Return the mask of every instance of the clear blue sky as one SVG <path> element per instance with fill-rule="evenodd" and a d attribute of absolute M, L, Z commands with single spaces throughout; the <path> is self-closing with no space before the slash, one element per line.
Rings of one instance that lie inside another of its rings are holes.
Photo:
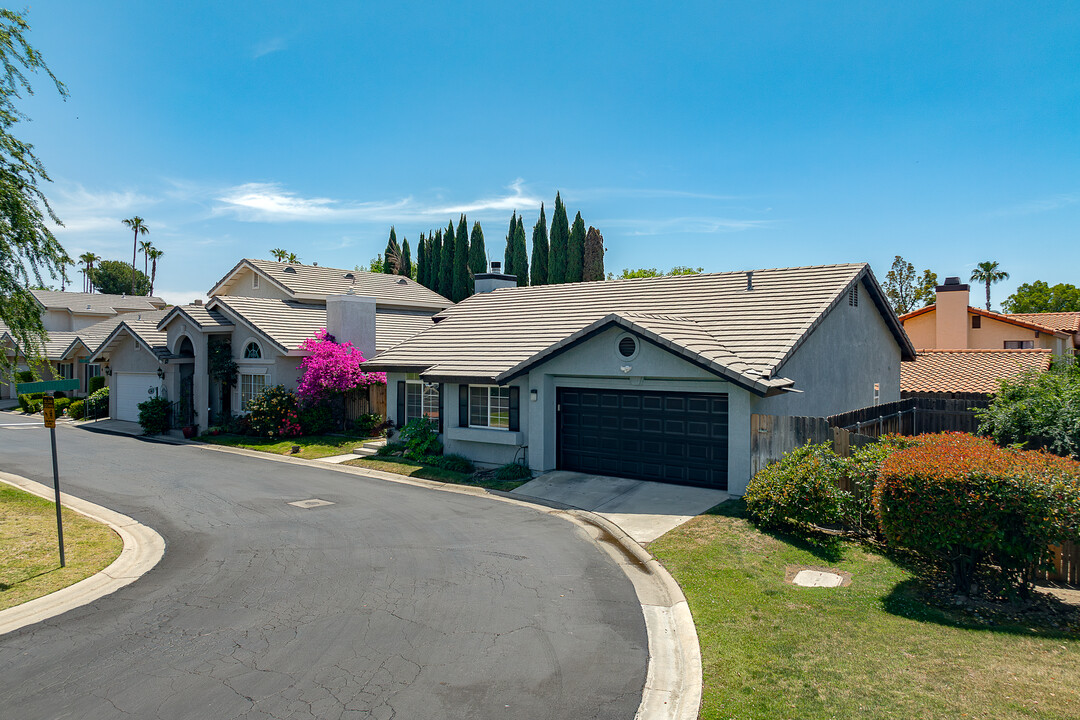
<path fill-rule="evenodd" d="M 714 271 L 868 260 L 881 280 L 896 253 L 939 274 L 966 276 L 980 260 L 997 260 L 1013 279 L 994 288 L 995 307 L 1017 284 L 1037 280 L 1080 283 L 1080 3 L 867 2 L 539 3 L 526 10 L 517 3 L 69 2 L 34 3 L 30 8 L 31 40 L 72 93 L 64 103 L 38 78 L 36 96 L 22 105 L 33 120 L 18 131 L 33 143 L 55 182 L 46 190 L 66 226 L 57 232 L 73 257 L 89 249 L 107 258 L 130 259 L 131 238 L 119 220 L 137 214 L 145 218 L 155 245 L 164 250 L 157 290 L 177 303 L 200 296 L 241 257 L 265 257 L 278 245 L 320 265 L 352 268 L 382 251 L 391 224 L 415 246 L 417 235 L 466 213 L 484 226 L 489 256 L 501 259 L 510 211 L 522 212 L 530 230 L 542 200 L 550 210 L 556 191 L 606 237 L 608 268 L 699 265 Z"/>

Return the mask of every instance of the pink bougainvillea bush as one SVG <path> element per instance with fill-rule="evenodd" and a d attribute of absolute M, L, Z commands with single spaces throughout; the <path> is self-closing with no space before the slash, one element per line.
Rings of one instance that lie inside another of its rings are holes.
<path fill-rule="evenodd" d="M 297 387 L 297 393 L 302 400 L 309 403 L 322 401 L 337 393 L 342 393 L 353 389 L 386 382 L 386 373 L 366 373 L 360 368 L 364 360 L 361 352 L 350 343 L 338 343 L 325 329 L 321 329 L 315 336 L 304 341 L 300 347 L 311 354 L 302 361 L 299 369 L 304 372 Z"/>

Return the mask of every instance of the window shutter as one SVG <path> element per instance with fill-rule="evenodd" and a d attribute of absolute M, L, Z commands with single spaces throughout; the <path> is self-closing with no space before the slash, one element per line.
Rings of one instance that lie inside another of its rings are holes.
<path fill-rule="evenodd" d="M 468 427 L 469 423 L 469 386 L 463 383 L 459 385 L 459 427 Z"/>
<path fill-rule="evenodd" d="M 441 434 L 444 430 L 444 391 L 445 387 L 443 383 L 439 383 L 438 390 L 438 432 Z"/>
<path fill-rule="evenodd" d="M 405 423 L 406 383 L 405 381 L 398 381 L 397 386 L 397 405 L 396 426 L 399 428 L 403 427 Z"/>
<path fill-rule="evenodd" d="M 509 389 L 509 409 L 508 430 L 512 432 L 520 431 L 520 388 L 512 385 Z"/>

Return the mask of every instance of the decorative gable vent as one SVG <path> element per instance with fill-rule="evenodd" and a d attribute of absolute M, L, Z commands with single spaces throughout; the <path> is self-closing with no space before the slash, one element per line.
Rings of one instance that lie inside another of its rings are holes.
<path fill-rule="evenodd" d="M 848 294 L 848 299 L 849 305 L 853 307 L 857 307 L 859 303 L 858 283 L 849 289 Z"/>

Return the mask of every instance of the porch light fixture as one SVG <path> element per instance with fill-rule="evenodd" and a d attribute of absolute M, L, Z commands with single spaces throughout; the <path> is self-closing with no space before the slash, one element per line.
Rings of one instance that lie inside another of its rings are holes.
<path fill-rule="evenodd" d="M 104 372 L 106 376 L 111 376 L 112 374 L 112 370 L 110 366 L 106 365 L 104 368 Z"/>
<path fill-rule="evenodd" d="M 538 391 L 535 389 L 531 389 L 530 392 L 530 400 L 535 403 L 538 399 Z"/>
<path fill-rule="evenodd" d="M 164 372 L 163 368 L 159 367 L 157 370 L 157 375 L 159 379 L 163 379 L 164 377 Z"/>

